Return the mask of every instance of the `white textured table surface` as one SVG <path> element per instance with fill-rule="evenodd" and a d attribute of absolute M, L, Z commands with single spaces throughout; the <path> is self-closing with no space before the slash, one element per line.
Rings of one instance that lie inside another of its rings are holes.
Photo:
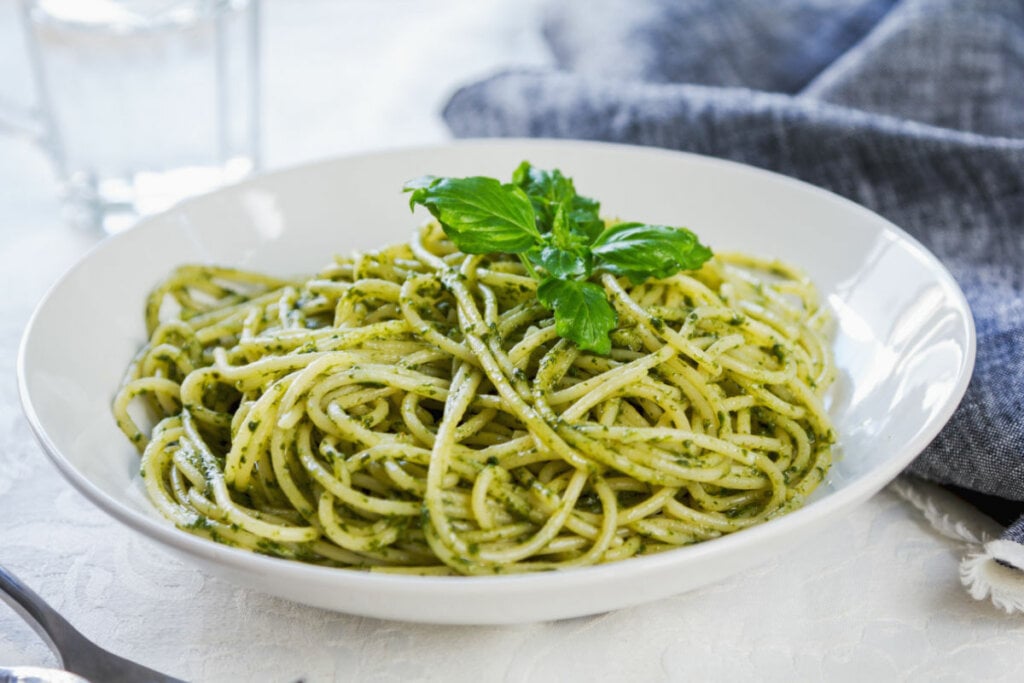
<path fill-rule="evenodd" d="M 511 627 L 438 627 L 387 622 L 329 613 L 279 600 L 211 578 L 106 517 L 66 484 L 33 440 L 17 399 L 15 371 L 17 343 L 33 308 L 50 284 L 99 238 L 68 229 L 60 223 L 52 174 L 44 159 L 24 141 L 0 137 L 0 355 L 0 562 L 38 591 L 83 632 L 107 648 L 183 678 L 198 681 L 308 681 L 503 680 L 507 681 L 684 680 L 812 680 L 1016 681 L 1024 678 L 1024 621 L 969 598 L 956 575 L 962 547 L 935 534 L 917 511 L 890 491 L 882 492 L 832 528 L 752 572 L 669 600 L 591 618 Z M 350 151 L 444 140 L 445 131 L 435 112 L 453 86 L 505 63 L 543 63 L 546 57 L 535 34 L 533 3 L 370 1 L 288 3 L 276 0 L 266 10 L 267 159 L 271 168 Z M 54 658 L 12 612 L 0 607 L 0 665 L 53 664 Z M 11 0 L 0 0 L 0 91 L 9 96 L 26 92 L 27 80 L 21 72 Z M 435 39 L 449 29 L 462 39 L 440 45 Z"/>

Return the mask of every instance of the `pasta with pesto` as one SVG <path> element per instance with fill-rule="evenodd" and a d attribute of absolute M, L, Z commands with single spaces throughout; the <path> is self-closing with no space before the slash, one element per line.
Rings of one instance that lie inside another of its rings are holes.
<path fill-rule="evenodd" d="M 692 544 L 750 527 L 800 506 L 828 473 L 834 434 L 822 398 L 834 375 L 828 338 L 829 318 L 808 278 L 786 264 L 738 254 L 718 254 L 699 269 L 637 284 L 606 273 L 596 278 L 619 316 L 609 355 L 586 352 L 558 335 L 551 312 L 538 303 L 535 282 L 513 256 L 467 255 L 457 250 L 437 223 L 429 223 L 410 242 L 338 259 L 308 280 L 288 280 L 226 268 L 192 265 L 177 268 L 149 296 L 145 313 L 148 341 L 133 361 L 112 406 L 118 425 L 141 451 L 144 489 L 162 514 L 183 530 L 257 552 L 325 565 L 403 573 L 479 575 L 556 569 L 613 561 Z"/>

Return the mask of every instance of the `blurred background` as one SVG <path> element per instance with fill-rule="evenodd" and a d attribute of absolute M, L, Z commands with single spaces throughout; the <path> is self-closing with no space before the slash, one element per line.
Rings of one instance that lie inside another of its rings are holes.
<path fill-rule="evenodd" d="M 450 137 L 438 111 L 457 87 L 507 65 L 544 65 L 551 61 L 540 34 L 538 0 L 291 0 L 262 0 L 260 33 L 261 57 L 262 161 L 266 170 L 340 154 L 442 141 Z M 0 127 L 0 243 L 37 232 L 41 224 L 52 224 L 60 214 L 56 173 L 43 153 L 24 137 Z M 8 109 L 31 102 L 35 96 L 19 12 L 20 0 L 0 0 L 0 103 Z"/>

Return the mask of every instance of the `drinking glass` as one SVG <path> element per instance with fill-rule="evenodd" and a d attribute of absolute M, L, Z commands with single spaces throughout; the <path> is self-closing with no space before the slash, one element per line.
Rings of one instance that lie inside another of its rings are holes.
<path fill-rule="evenodd" d="M 7 126 L 32 131 L 56 168 L 69 221 L 114 232 L 132 224 L 137 217 L 163 209 L 185 197 L 235 181 L 260 166 L 259 0 L 21 0 L 20 9 L 37 101 L 19 122 L 8 116 Z"/>

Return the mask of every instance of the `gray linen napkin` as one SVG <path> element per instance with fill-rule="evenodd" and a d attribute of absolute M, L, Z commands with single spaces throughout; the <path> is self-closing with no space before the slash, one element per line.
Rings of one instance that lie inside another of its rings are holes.
<path fill-rule="evenodd" d="M 557 71 L 508 71 L 459 90 L 447 105 L 444 118 L 457 136 L 522 136 L 580 138 L 651 145 L 729 158 L 804 179 L 868 206 L 914 234 L 949 267 L 968 297 L 978 326 L 978 352 L 974 379 L 948 427 L 908 469 L 914 475 L 974 493 L 1017 521 L 961 569 L 976 598 L 990 592 L 997 606 L 1024 610 L 1024 576 L 993 577 L 1008 564 L 1024 571 L 1024 420 L 1024 3 L 1010 0 L 577 0 L 550 4 L 544 32 L 559 67 Z M 981 577 L 978 562 L 991 564 Z"/>

